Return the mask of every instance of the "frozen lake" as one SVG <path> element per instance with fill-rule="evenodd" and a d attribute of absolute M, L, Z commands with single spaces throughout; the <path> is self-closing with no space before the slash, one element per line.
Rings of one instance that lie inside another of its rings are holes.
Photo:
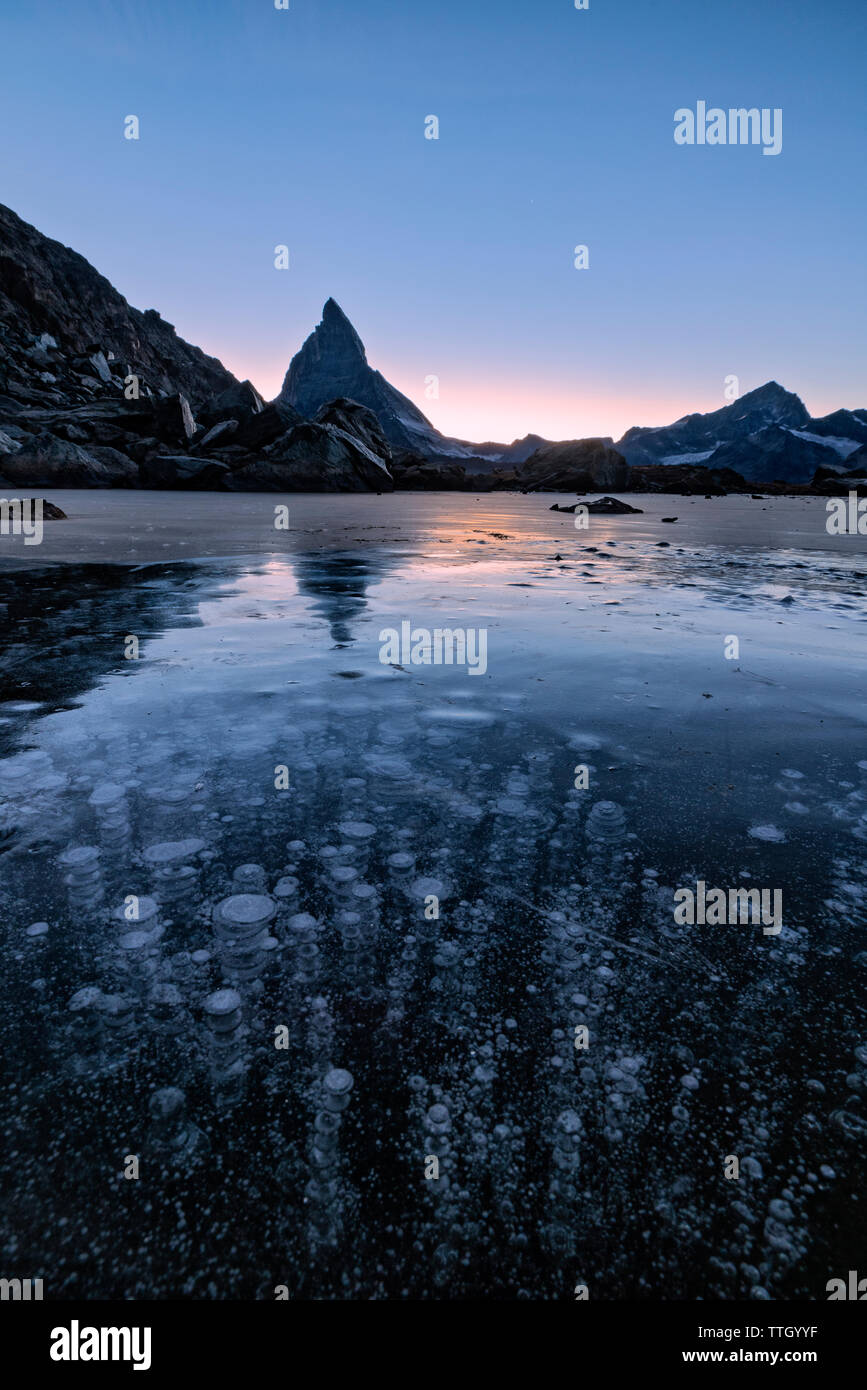
<path fill-rule="evenodd" d="M 823 499 L 628 497 L 643 515 L 591 519 L 587 531 L 550 509 L 554 495 L 309 496 L 56 492 L 68 521 L 46 523 L 42 546 L 0 537 L 0 866 L 7 1130 L 1 1227 L 5 1270 L 46 1279 L 46 1297 L 275 1298 L 464 1298 L 597 1299 L 826 1297 L 825 1282 L 863 1263 L 867 1116 L 867 739 L 865 735 L 867 539 L 827 536 Z M 697 885 L 781 891 L 782 926 L 677 922 L 673 894 Z M 381 659 L 385 631 L 485 633 L 485 669 Z"/>

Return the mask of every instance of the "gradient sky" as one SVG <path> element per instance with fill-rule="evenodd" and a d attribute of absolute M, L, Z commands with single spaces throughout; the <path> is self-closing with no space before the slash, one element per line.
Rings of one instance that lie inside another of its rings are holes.
<path fill-rule="evenodd" d="M 445 432 L 472 439 L 511 439 L 532 430 L 552 438 L 621 433 L 631 424 L 658 424 L 724 404 L 724 377 L 736 373 L 742 393 L 772 378 L 800 394 L 813 414 L 867 404 L 865 335 L 867 186 L 864 175 L 867 8 L 862 0 L 592 0 L 586 12 L 567 0 L 294 0 L 285 12 L 266 0 L 42 0 L 3 6 L 0 34 L 0 199 L 41 230 L 81 252 L 139 308 L 155 307 L 183 334 L 271 397 L 329 294 L 337 299 L 365 341 L 369 358 Z M 674 111 L 702 99 L 710 105 L 783 108 L 783 153 L 767 158 L 758 147 L 678 147 L 673 141 Z M 122 138 L 127 114 L 140 116 L 141 140 Z M 590 269 L 573 269 L 575 244 L 590 246 Z M 274 270 L 276 244 L 290 247 L 290 271 Z M 424 118 L 439 116 L 440 140 L 424 139 Z M 440 400 L 425 399 L 424 379 L 439 376 Z"/>

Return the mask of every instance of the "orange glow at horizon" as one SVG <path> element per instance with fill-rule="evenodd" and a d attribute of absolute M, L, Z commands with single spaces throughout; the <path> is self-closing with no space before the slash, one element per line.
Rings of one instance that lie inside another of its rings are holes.
<path fill-rule="evenodd" d="M 632 425 L 665 426 L 693 411 L 711 411 L 728 404 L 720 390 L 719 399 L 685 399 L 688 394 L 660 393 L 648 388 L 639 395 L 619 393 L 609 386 L 597 390 L 590 381 L 576 386 L 544 379 L 487 375 L 481 378 L 462 374 L 460 382 L 441 375 L 438 399 L 426 399 L 424 378 L 409 379 L 404 370 L 383 364 L 379 368 L 385 378 L 408 397 L 442 434 L 476 443 L 490 442 L 509 443 L 532 432 L 552 441 L 602 436 L 618 440 Z M 260 363 L 223 356 L 224 365 L 242 380 L 248 376 L 267 401 L 275 398 L 282 386 L 286 367 L 275 368 L 272 360 Z"/>

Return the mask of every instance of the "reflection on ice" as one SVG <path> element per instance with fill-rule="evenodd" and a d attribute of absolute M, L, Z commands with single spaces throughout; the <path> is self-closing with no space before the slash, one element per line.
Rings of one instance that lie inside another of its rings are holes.
<path fill-rule="evenodd" d="M 144 586 L 79 575 L 85 595 L 112 594 L 116 632 L 146 631 L 145 657 L 134 670 L 104 645 L 75 655 L 67 691 L 48 655 L 43 704 L 15 714 L 19 739 L 0 763 L 5 1054 L 17 1089 L 3 1235 L 19 1264 L 52 1271 L 53 1296 L 270 1297 L 279 1285 L 296 1297 L 569 1297 L 579 1283 L 594 1297 L 821 1297 L 828 1277 L 857 1263 L 867 1101 L 867 1055 L 860 998 L 867 977 L 864 760 L 858 763 L 846 669 L 830 661 L 824 695 L 843 732 L 815 744 L 816 687 L 801 695 L 790 653 L 779 650 L 787 681 L 736 681 L 722 657 L 726 565 L 705 558 L 707 601 L 683 596 L 686 557 L 669 559 L 668 587 L 638 600 L 646 556 L 621 545 L 605 570 L 635 614 L 634 648 L 606 641 L 607 624 L 578 587 L 509 611 L 509 574 L 478 592 L 458 561 L 397 577 L 401 557 L 319 555 L 232 570 L 165 571 Z M 432 598 L 489 609 L 489 679 L 460 687 L 452 670 L 385 670 L 376 658 L 379 626 L 411 608 L 423 622 Z M 674 888 L 699 880 L 737 885 L 748 879 L 784 888 L 785 928 L 767 940 L 756 926 L 682 926 L 673 919 Z M 75 575 L 39 632 L 51 650 L 78 624 Z M 658 612 L 676 603 L 696 636 L 676 651 L 652 634 Z M 126 1153 L 140 1155 L 140 1196 L 114 1179 Z M 800 570 L 802 607 L 822 609 L 818 572 Z M 822 628 L 803 618 L 798 643 L 822 646 Z M 588 787 L 574 785 L 575 757 L 591 757 Z"/>

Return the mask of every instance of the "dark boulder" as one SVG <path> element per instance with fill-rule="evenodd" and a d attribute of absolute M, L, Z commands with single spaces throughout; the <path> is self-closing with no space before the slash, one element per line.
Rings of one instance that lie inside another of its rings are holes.
<path fill-rule="evenodd" d="M 129 458 L 111 449 L 86 449 L 77 444 L 43 433 L 34 438 L 31 443 L 14 454 L 5 455 L 3 459 L 3 475 L 10 483 L 27 486 L 47 485 L 57 487 L 134 487 L 138 485 L 138 468 Z"/>
<path fill-rule="evenodd" d="M 238 419 L 229 418 L 220 421 L 207 430 L 195 443 L 196 448 L 204 451 L 208 451 L 220 446 L 224 447 L 237 432 L 239 425 Z"/>
<path fill-rule="evenodd" d="M 395 473 L 395 487 L 401 490 L 423 490 L 427 491 L 450 490 L 465 490 L 467 483 L 466 471 L 463 465 L 452 462 L 437 461 L 412 464 Z M 489 479 L 486 475 L 485 484 L 489 483 Z"/>
<path fill-rule="evenodd" d="M 550 509 L 564 513 L 574 514 L 579 507 L 584 508 L 589 514 L 606 515 L 643 514 L 643 509 L 636 508 L 618 499 L 608 496 L 595 500 L 583 500 L 568 506 L 553 505 Z"/>
<path fill-rule="evenodd" d="M 537 450 L 517 471 L 518 484 L 526 491 L 591 491 L 606 487 L 620 489 L 627 487 L 629 471 L 626 461 L 605 439 L 591 438 L 547 445 Z"/>
<path fill-rule="evenodd" d="M 697 464 L 651 464 L 630 467 L 628 490 L 634 492 L 665 493 L 683 495 L 721 496 L 747 489 L 746 481 L 739 473 L 727 468 L 716 468 L 712 470 Z"/>
<path fill-rule="evenodd" d="M 180 392 L 155 399 L 153 403 L 153 418 L 154 422 L 153 433 L 167 442 L 187 442 L 192 439 L 196 431 L 196 425 L 188 400 Z"/>
<path fill-rule="evenodd" d="M 276 441 L 294 426 L 303 422 L 303 417 L 290 405 L 282 401 L 268 403 L 261 411 L 247 415 L 239 420 L 239 427 L 233 438 L 233 443 L 253 453 L 258 453 Z"/>
<path fill-rule="evenodd" d="M 315 419 L 317 423 L 332 425 L 359 440 L 388 467 L 392 461 L 392 449 L 384 433 L 374 412 L 365 406 L 347 398 L 340 397 L 323 405 L 317 413 Z"/>
<path fill-rule="evenodd" d="M 331 425 L 305 422 L 288 431 L 264 451 L 264 456 L 233 472 L 230 485 L 233 489 L 246 490 L 328 491 L 392 491 L 393 480 L 383 461 L 357 438 Z"/>
<path fill-rule="evenodd" d="M 237 422 L 259 414 L 265 409 L 265 401 L 248 379 L 228 387 L 196 409 L 197 421 L 208 429 L 222 422 L 234 418 Z"/>

